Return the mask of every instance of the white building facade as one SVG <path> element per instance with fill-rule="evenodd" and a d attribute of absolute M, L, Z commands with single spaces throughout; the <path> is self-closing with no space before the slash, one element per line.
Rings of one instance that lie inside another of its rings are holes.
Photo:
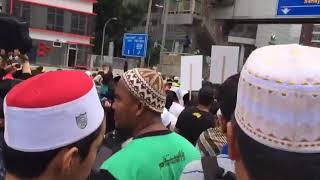
<path fill-rule="evenodd" d="M 93 11 L 93 6 L 96 1 L 94 0 L 10 0 L 10 13 L 14 16 L 18 17 L 29 22 L 30 27 L 29 29 L 31 38 L 33 39 L 33 49 L 30 55 L 31 62 L 34 64 L 49 66 L 68 67 L 88 67 L 89 65 L 88 54 L 91 53 L 91 47 L 94 45 L 90 42 L 94 39 L 93 34 L 95 26 L 95 18 L 96 14 Z"/>

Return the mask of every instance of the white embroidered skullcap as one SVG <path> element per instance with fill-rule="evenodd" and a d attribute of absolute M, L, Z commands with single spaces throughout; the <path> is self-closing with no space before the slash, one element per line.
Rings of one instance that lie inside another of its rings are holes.
<path fill-rule="evenodd" d="M 98 129 L 103 121 L 104 111 L 100 102 L 94 83 L 84 72 L 78 71 L 56 71 L 42 74 L 29 79 L 15 86 L 7 95 L 4 102 L 5 126 L 5 131 L 4 136 L 6 144 L 13 149 L 24 152 L 42 152 L 61 148 L 76 142 L 88 136 Z"/>
<path fill-rule="evenodd" d="M 156 112 L 162 113 L 165 105 L 166 98 L 164 90 L 164 83 L 162 77 L 155 71 L 148 69 L 140 68 L 137 68 L 129 70 L 122 75 L 122 79 L 124 80 L 124 83 L 132 95 L 139 99 L 139 101 L 146 105 L 147 107 Z"/>
<path fill-rule="evenodd" d="M 248 59 L 241 73 L 239 84 L 237 103 L 235 114 L 237 122 L 242 130 L 249 136 L 258 142 L 275 149 L 292 152 L 303 153 L 320 153 L 320 62 L 319 58 L 320 54 L 320 49 L 316 48 L 297 45 L 275 45 L 258 49 L 253 52 Z"/>

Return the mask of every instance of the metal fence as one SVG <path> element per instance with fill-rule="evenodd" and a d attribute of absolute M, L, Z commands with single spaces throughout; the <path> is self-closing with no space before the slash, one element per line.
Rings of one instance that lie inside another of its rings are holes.
<path fill-rule="evenodd" d="M 99 55 L 89 55 L 89 65 L 91 70 L 93 70 L 97 68 L 100 68 L 103 64 L 107 64 L 111 65 L 113 69 L 118 69 L 123 70 L 125 62 L 128 62 L 128 69 L 132 69 L 133 68 L 138 67 L 139 63 L 139 59 L 124 58 L 114 57 L 104 56 L 103 58 Z"/>
<path fill-rule="evenodd" d="M 180 76 L 181 67 L 181 57 L 184 56 L 194 55 L 195 54 L 179 53 L 165 52 L 161 52 L 160 55 L 160 63 L 157 67 L 157 70 L 166 75 L 171 76 Z M 210 74 L 211 58 L 207 56 L 203 56 L 203 75 L 202 75 L 205 80 L 209 79 Z"/>

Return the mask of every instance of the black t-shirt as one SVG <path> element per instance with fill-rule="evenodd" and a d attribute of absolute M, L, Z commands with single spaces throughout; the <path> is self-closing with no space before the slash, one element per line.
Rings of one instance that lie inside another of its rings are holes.
<path fill-rule="evenodd" d="M 32 75 L 28 73 L 23 73 L 22 70 L 20 70 L 16 71 L 13 75 L 13 76 L 15 79 L 26 80 L 30 78 L 31 76 L 32 78 Z"/>
<path fill-rule="evenodd" d="M 0 82 L 6 74 L 5 70 L 1 68 L 0 69 Z"/>
<path fill-rule="evenodd" d="M 180 116 L 179 116 L 175 127 L 179 130 L 179 134 L 184 137 L 194 145 L 196 144 L 197 140 L 202 132 L 212 127 L 214 127 L 214 118 L 213 114 L 209 112 L 205 112 L 200 110 L 196 107 L 189 107 L 191 108 L 187 108 L 181 112 Z"/>
<path fill-rule="evenodd" d="M 4 101 L 3 98 L 0 97 L 0 119 L 4 119 L 4 115 L 3 104 Z"/>
<path fill-rule="evenodd" d="M 12 80 L 0 80 L 0 97 L 4 99 L 8 92 L 16 85 L 21 82 L 23 81 L 16 79 Z"/>

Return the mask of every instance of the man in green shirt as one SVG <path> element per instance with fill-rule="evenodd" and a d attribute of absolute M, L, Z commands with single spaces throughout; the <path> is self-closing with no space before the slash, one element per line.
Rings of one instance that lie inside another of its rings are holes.
<path fill-rule="evenodd" d="M 165 103 L 164 82 L 157 72 L 147 69 L 133 69 L 126 72 L 122 77 L 117 86 L 115 93 L 115 101 L 113 105 L 115 113 L 116 128 L 124 130 L 132 136 L 133 140 L 125 147 L 103 163 L 101 170 L 95 178 L 97 180 L 107 180 L 111 179 L 128 180 L 178 180 L 186 164 L 194 160 L 200 159 L 200 154 L 192 144 L 178 134 L 169 131 L 161 122 L 161 114 L 164 108 Z"/>

